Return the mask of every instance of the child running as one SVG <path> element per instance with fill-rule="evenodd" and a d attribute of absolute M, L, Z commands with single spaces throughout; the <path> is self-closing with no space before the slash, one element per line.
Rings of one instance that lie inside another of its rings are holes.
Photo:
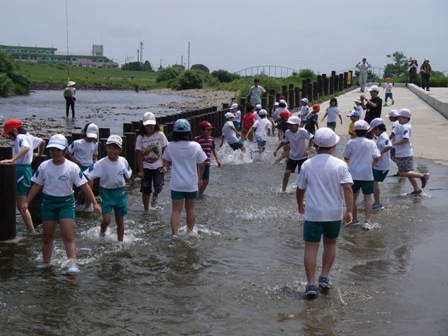
<path fill-rule="evenodd" d="M 196 136 L 194 139 L 195 142 L 199 143 L 207 157 L 206 161 L 204 163 L 204 172 L 202 178 L 202 185 L 199 189 L 198 194 L 198 199 L 204 199 L 204 192 L 209 183 L 210 171 L 210 165 L 211 167 L 210 159 L 212 152 L 214 156 L 217 163 L 218 167 L 221 167 L 221 164 L 218 153 L 216 150 L 214 137 L 211 136 L 211 133 L 214 128 L 208 121 L 201 121 L 199 127 L 200 135 Z"/>
<path fill-rule="evenodd" d="M 319 288 L 324 292 L 330 289 L 329 273 L 334 262 L 336 254 L 336 242 L 343 219 L 344 226 L 350 225 L 352 221 L 353 197 L 351 186 L 353 182 L 346 164 L 332 155 L 340 138 L 330 129 L 325 127 L 317 130 L 314 139 L 314 146 L 318 154 L 305 162 L 296 182 L 296 196 L 299 213 L 303 215 L 305 221 L 303 229 L 303 236 L 305 243 L 304 261 L 307 279 L 307 283 L 304 295 L 308 299 L 316 298 L 317 293 L 315 283 L 316 259 L 321 239 L 323 234 L 323 242 L 322 269 L 318 281 Z M 343 199 L 345 199 L 346 211 L 342 217 Z M 304 195 L 306 194 L 306 208 L 304 202 Z"/>
<path fill-rule="evenodd" d="M 392 100 L 392 105 L 394 105 L 394 101 L 392 91 L 393 85 L 391 82 L 391 78 L 387 78 L 386 80 L 387 82 L 383 84 L 383 92 L 385 89 L 385 101 L 383 106 L 387 106 L 387 102 L 389 98 Z"/>
<path fill-rule="evenodd" d="M 191 132 L 190 123 L 185 119 L 177 119 L 174 125 L 173 132 L 173 141 L 168 144 L 163 154 L 164 166 L 171 165 L 171 177 L 170 184 L 172 204 L 171 221 L 171 227 L 173 238 L 178 238 L 178 229 L 183 205 L 185 199 L 185 204 L 187 227 L 187 233 L 192 232 L 195 224 L 195 211 L 194 207 L 198 192 L 202 185 L 202 179 L 207 156 L 198 143 L 191 141 Z"/>
<path fill-rule="evenodd" d="M 391 141 L 394 137 L 399 128 L 398 113 L 398 111 L 394 109 L 387 114 L 387 116 L 392 123 L 391 130 L 391 132 L 389 136 L 389 138 Z M 392 147 L 390 154 L 390 157 L 393 162 L 396 162 L 395 153 L 395 147 Z M 395 175 L 398 176 L 398 175 L 399 174 Z"/>
<path fill-rule="evenodd" d="M 114 211 L 117 230 L 117 237 L 118 241 L 122 242 L 124 237 L 124 217 L 127 213 L 126 193 L 124 189 L 125 185 L 125 179 L 132 179 L 132 171 L 126 159 L 120 155 L 122 148 L 122 138 L 117 135 L 110 135 L 106 142 L 106 146 L 107 156 L 98 161 L 90 168 L 85 172 L 85 176 L 90 180 L 100 177 L 100 185 L 101 207 L 103 217 L 100 228 L 100 236 L 104 236 L 106 232 L 107 228 L 111 221 L 112 210 Z"/>
<path fill-rule="evenodd" d="M 237 108 L 239 107 L 237 103 L 233 103 L 231 106 L 231 112 L 235 115 L 233 123 L 237 131 L 240 131 L 241 129 L 241 111 Z"/>
<path fill-rule="evenodd" d="M 13 155 L 12 159 L 7 159 L 0 161 L 1 164 L 12 164 L 16 165 L 16 206 L 22 217 L 25 225 L 28 231 L 27 235 L 36 235 L 39 234 L 35 231 L 31 215 L 28 209 L 23 210 L 27 195 L 31 185 L 32 170 L 31 163 L 33 159 L 33 149 L 35 145 L 40 147 L 42 143 L 45 145 L 45 143 L 42 139 L 34 138 L 24 128 L 20 119 L 8 119 L 4 125 L 4 130 L 1 136 L 8 135 L 10 139 L 14 141 L 14 145 L 12 153 Z M 40 148 L 38 154 L 40 157 L 44 151 Z"/>
<path fill-rule="evenodd" d="M 308 114 L 306 121 L 305 127 L 305 131 L 306 130 L 312 134 L 314 134 L 317 128 L 318 129 L 319 129 L 318 120 L 318 113 L 320 110 L 320 105 L 318 104 L 314 104 L 312 107 L 312 112 Z"/>
<path fill-rule="evenodd" d="M 28 210 L 28 205 L 43 187 L 42 215 L 43 225 L 43 244 L 42 249 L 44 266 L 50 265 L 53 251 L 53 247 L 57 224 L 59 223 L 62 237 L 64 243 L 69 264 L 67 270 L 68 273 L 77 273 L 80 271 L 76 263 L 76 245 L 74 239 L 74 223 L 75 215 L 74 211 L 75 201 L 73 193 L 73 183 L 84 191 L 86 198 L 91 202 L 96 213 L 101 217 L 101 210 L 87 181 L 78 165 L 65 158 L 68 144 L 67 139 L 62 134 L 56 134 L 51 137 L 47 146 L 51 159 L 41 163 L 32 178 L 33 184 L 23 206 L 22 211 Z"/>
<path fill-rule="evenodd" d="M 235 151 L 239 149 L 241 149 L 242 153 L 244 154 L 246 150 L 246 149 L 242 141 L 238 139 L 240 137 L 240 133 L 235 128 L 233 123 L 234 115 L 232 112 L 227 112 L 225 115 L 226 121 L 222 129 L 222 136 L 221 140 L 220 147 L 222 147 L 225 139 L 231 148 Z"/>
<path fill-rule="evenodd" d="M 309 113 L 309 108 L 308 104 L 309 102 L 307 98 L 302 98 L 301 101 L 302 106 L 299 115 L 301 119 L 301 122 L 300 127 L 304 127 L 305 126 L 307 117 Z"/>
<path fill-rule="evenodd" d="M 242 134 L 241 138 L 243 141 L 247 139 L 250 141 L 253 141 L 253 134 L 251 134 L 251 137 L 247 137 L 247 135 L 256 120 L 256 117 L 254 113 L 254 108 L 251 104 L 247 107 L 247 111 L 243 118 L 243 121 Z"/>
<path fill-rule="evenodd" d="M 379 151 L 380 151 L 381 157 L 373 167 L 374 187 L 374 203 L 371 210 L 375 212 L 384 209 L 383 205 L 380 201 L 380 193 L 379 182 L 383 182 L 387 176 L 389 171 L 390 163 L 390 151 L 392 147 L 389 137 L 386 132 L 386 127 L 382 118 L 374 118 L 371 123 L 368 131 L 374 134 L 377 139 L 376 144 Z"/>
<path fill-rule="evenodd" d="M 338 107 L 337 99 L 335 98 L 331 98 L 329 107 L 327 107 L 326 112 L 324 116 L 321 121 L 323 121 L 328 115 L 327 123 L 327 127 L 331 128 L 334 131 L 336 127 L 336 118 L 339 117 L 341 125 L 343 123 L 340 111 Z"/>
<path fill-rule="evenodd" d="M 259 147 L 253 152 L 257 152 L 260 153 L 264 152 L 266 145 L 268 131 L 269 131 L 271 127 L 271 123 L 267 118 L 267 111 L 263 109 L 259 111 L 260 120 L 255 121 L 254 125 L 248 133 L 248 137 L 249 136 L 253 133 L 255 133 L 255 139 L 257 143 L 257 147 Z"/>
<path fill-rule="evenodd" d="M 76 140 L 69 146 L 66 155 L 68 159 L 76 163 L 80 167 L 82 172 L 93 166 L 93 164 L 97 161 L 98 153 L 98 146 L 97 142 L 98 138 L 99 130 L 97 125 L 93 123 L 87 123 L 82 132 L 82 139 Z M 85 210 L 90 211 L 92 210 L 91 205 L 87 200 L 84 206 L 81 204 L 84 200 L 85 196 L 83 191 L 79 191 L 76 199 L 75 210 Z M 93 179 L 87 183 L 89 183 L 90 188 L 93 188 Z"/>
<path fill-rule="evenodd" d="M 142 179 L 140 191 L 142 194 L 142 199 L 144 211 L 148 211 L 152 191 L 153 195 L 151 202 L 152 209 L 158 205 L 158 195 L 162 190 L 164 183 L 164 175 L 166 172 L 166 168 L 163 164 L 162 159 L 162 155 L 168 143 L 167 139 L 164 133 L 160 131 L 159 125 L 157 124 L 155 116 L 152 112 L 146 112 L 143 116 L 142 124 L 139 130 L 139 134 L 137 137 L 135 146 L 138 171 L 138 176 Z M 154 186 L 154 192 L 152 189 Z"/>
<path fill-rule="evenodd" d="M 278 150 L 286 143 L 290 143 L 290 150 L 282 183 L 282 192 L 285 192 L 291 173 L 294 173 L 297 166 L 298 170 L 298 174 L 300 174 L 300 170 L 303 163 L 308 159 L 309 151 L 313 143 L 313 136 L 311 133 L 300 127 L 300 119 L 296 116 L 290 116 L 287 122 L 288 130 L 284 134 L 282 140 L 274 151 L 273 154 L 275 158 Z M 308 146 L 306 143 L 308 140 Z"/>

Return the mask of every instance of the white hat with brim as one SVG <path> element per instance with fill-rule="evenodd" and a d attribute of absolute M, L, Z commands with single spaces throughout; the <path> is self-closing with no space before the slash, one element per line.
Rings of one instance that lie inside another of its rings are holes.
<path fill-rule="evenodd" d="M 258 113 L 260 116 L 267 115 L 267 111 L 263 109 L 261 109 Z"/>
<path fill-rule="evenodd" d="M 93 138 L 97 139 L 98 137 L 99 130 L 97 125 L 93 123 L 89 125 L 88 126 L 86 130 L 86 137 L 89 138 Z"/>
<path fill-rule="evenodd" d="M 354 102 L 362 104 L 360 103 L 362 103 L 360 99 L 355 99 Z"/>
<path fill-rule="evenodd" d="M 292 116 L 288 118 L 287 123 L 289 124 L 293 124 L 297 125 L 301 123 L 301 121 L 299 117 L 296 116 Z"/>
<path fill-rule="evenodd" d="M 384 122 L 382 118 L 376 118 L 371 121 L 370 126 L 368 130 L 368 132 L 370 132 L 376 127 L 382 124 L 384 124 Z"/>
<path fill-rule="evenodd" d="M 64 135 L 60 134 L 56 134 L 56 135 L 51 136 L 47 145 L 46 148 L 55 148 L 61 150 L 65 150 L 68 146 L 68 141 Z"/>
<path fill-rule="evenodd" d="M 380 91 L 378 87 L 379 86 L 373 85 L 368 89 L 369 92 L 374 91 L 378 92 Z"/>
<path fill-rule="evenodd" d="M 339 142 L 340 138 L 332 129 L 325 127 L 321 127 L 316 131 L 313 139 L 315 144 L 319 147 L 329 148 L 334 146 L 335 145 Z"/>
<path fill-rule="evenodd" d="M 309 100 L 306 98 L 302 98 L 301 101 L 305 103 L 309 103 Z"/>
<path fill-rule="evenodd" d="M 412 114 L 410 110 L 407 108 L 403 108 L 398 111 L 398 116 L 403 117 L 411 118 Z"/>
<path fill-rule="evenodd" d="M 238 104 L 234 103 L 231 105 L 231 109 L 237 109 L 238 108 Z"/>
<path fill-rule="evenodd" d="M 68 87 L 69 85 L 69 87 L 74 85 L 77 84 L 73 81 L 69 81 L 67 84 Z"/>
<path fill-rule="evenodd" d="M 110 136 L 109 136 L 106 142 L 106 145 L 114 144 L 118 146 L 120 148 L 122 148 L 122 140 L 121 136 L 117 135 L 112 135 Z"/>
<path fill-rule="evenodd" d="M 236 116 L 232 113 L 231 112 L 227 112 L 225 115 L 225 117 L 226 119 L 233 118 Z"/>
<path fill-rule="evenodd" d="M 390 111 L 387 115 L 388 118 L 393 117 L 398 117 L 399 115 L 398 116 L 398 111 L 394 109 Z"/>
<path fill-rule="evenodd" d="M 155 125 L 156 123 L 156 119 L 154 113 L 150 112 L 146 112 L 143 117 L 143 118 L 142 122 L 144 126 L 149 125 Z"/>
<path fill-rule="evenodd" d="M 369 124 L 364 120 L 359 120 L 354 123 L 354 129 L 357 130 L 368 130 L 369 128 Z"/>

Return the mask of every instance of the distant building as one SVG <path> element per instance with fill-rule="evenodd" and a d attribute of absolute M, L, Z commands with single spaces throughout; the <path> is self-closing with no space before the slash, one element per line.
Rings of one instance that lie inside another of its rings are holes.
<path fill-rule="evenodd" d="M 118 63 L 111 61 L 103 55 L 103 45 L 92 45 L 92 55 L 72 55 L 56 54 L 57 48 L 36 47 L 20 46 L 14 46 L 0 45 L 0 50 L 12 55 L 15 60 L 38 63 L 69 63 L 74 66 L 90 68 L 119 68 Z"/>

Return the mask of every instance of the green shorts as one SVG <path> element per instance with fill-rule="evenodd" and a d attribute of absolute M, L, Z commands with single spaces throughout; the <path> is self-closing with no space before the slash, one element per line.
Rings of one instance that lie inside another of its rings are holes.
<path fill-rule="evenodd" d="M 363 194 L 366 195 L 373 194 L 374 192 L 374 182 L 373 180 L 371 181 L 353 180 L 352 189 L 353 193 L 355 193 L 359 191 L 361 189 Z"/>
<path fill-rule="evenodd" d="M 123 216 L 127 214 L 127 207 L 126 198 L 127 200 L 126 194 L 124 188 L 118 188 L 112 189 L 100 188 L 101 205 L 102 213 L 105 214 L 112 214 L 113 209 L 115 216 Z"/>
<path fill-rule="evenodd" d="M 391 147 L 391 151 L 390 155 L 394 157 L 395 155 L 395 151 L 397 150 L 393 147 L 392 149 Z"/>
<path fill-rule="evenodd" d="M 340 231 L 342 220 L 337 220 L 339 221 L 317 222 L 309 221 L 305 221 L 304 225 L 303 234 L 304 241 L 311 242 L 320 242 L 322 235 L 327 238 L 334 239 L 338 237 Z"/>
<path fill-rule="evenodd" d="M 209 180 L 210 174 L 210 166 L 205 166 L 204 168 L 203 177 L 202 175 L 202 180 Z"/>
<path fill-rule="evenodd" d="M 193 192 L 180 192 L 171 190 L 171 199 L 174 200 L 178 200 L 189 199 L 187 200 L 196 199 L 197 197 L 197 191 Z"/>
<path fill-rule="evenodd" d="M 389 170 L 382 171 L 380 170 L 373 169 L 373 174 L 375 183 L 376 182 L 383 182 L 388 174 Z"/>
<path fill-rule="evenodd" d="M 336 128 L 336 122 L 327 122 L 327 126 L 328 128 L 333 127 L 331 128 Z"/>
<path fill-rule="evenodd" d="M 31 186 L 31 178 L 33 173 L 32 170 L 31 165 L 25 164 L 17 164 L 16 167 L 16 179 L 17 183 L 16 188 L 16 195 L 22 195 L 26 196 Z"/>
<path fill-rule="evenodd" d="M 87 166 L 80 165 L 80 168 L 82 172 L 83 172 L 91 167 L 93 167 L 93 162 L 91 165 Z"/>
<path fill-rule="evenodd" d="M 229 144 L 230 146 L 234 151 L 239 149 L 243 147 L 244 146 L 242 142 L 240 141 L 242 140 L 239 141 L 235 143 Z"/>
<path fill-rule="evenodd" d="M 393 99 L 392 93 L 385 93 L 385 100 L 387 100 L 389 98 Z"/>
<path fill-rule="evenodd" d="M 75 200 L 74 195 L 67 196 L 63 197 L 57 197 L 43 194 L 43 198 L 41 206 L 42 214 L 42 221 L 57 221 L 61 219 L 75 219 L 75 213 L 74 209 L 75 205 Z"/>

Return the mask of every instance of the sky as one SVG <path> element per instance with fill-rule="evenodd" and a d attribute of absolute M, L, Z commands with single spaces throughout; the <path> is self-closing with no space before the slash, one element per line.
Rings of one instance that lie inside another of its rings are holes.
<path fill-rule="evenodd" d="M 11 45 L 53 47 L 61 54 L 66 54 L 68 49 L 70 54 L 91 54 L 92 44 L 103 44 L 105 56 L 121 64 L 137 60 L 137 51 L 143 41 L 143 61 L 148 60 L 154 68 L 183 63 L 186 67 L 202 63 L 212 71 L 220 69 L 235 72 L 255 66 L 268 65 L 280 66 L 298 70 L 307 68 L 319 73 L 352 69 L 364 56 L 373 67 L 382 68 L 392 60 L 385 56 L 401 50 L 407 57 L 415 57 L 420 65 L 428 57 L 433 70 L 443 71 L 448 70 L 448 0 L 382 0 L 370 1 L 348 0 L 285 0 L 281 1 L 263 0 L 100 0 L 0 0 L 0 45 Z"/>

